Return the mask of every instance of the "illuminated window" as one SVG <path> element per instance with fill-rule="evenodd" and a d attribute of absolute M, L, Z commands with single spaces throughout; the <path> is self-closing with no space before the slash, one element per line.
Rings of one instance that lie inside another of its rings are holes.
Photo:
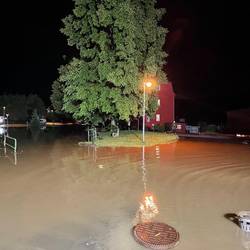
<path fill-rule="evenodd" d="M 159 98 L 157 102 L 158 106 L 160 106 L 160 100 Z"/>
<path fill-rule="evenodd" d="M 160 120 L 160 114 L 156 114 L 156 121 L 159 122 Z"/>

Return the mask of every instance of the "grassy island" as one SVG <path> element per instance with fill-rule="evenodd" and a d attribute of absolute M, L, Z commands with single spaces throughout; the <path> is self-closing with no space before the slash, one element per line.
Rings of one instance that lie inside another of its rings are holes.
<path fill-rule="evenodd" d="M 99 137 L 96 141 L 95 143 L 97 146 L 104 147 L 140 147 L 143 145 L 142 142 L 142 133 L 139 131 L 120 131 L 120 132 L 119 136 L 115 137 L 111 136 L 110 132 L 103 132 L 99 133 Z M 160 144 L 166 144 L 174 142 L 178 140 L 178 136 L 175 134 L 166 133 L 160 132 L 147 132 L 149 131 L 145 132 L 145 146 L 152 146 Z"/>

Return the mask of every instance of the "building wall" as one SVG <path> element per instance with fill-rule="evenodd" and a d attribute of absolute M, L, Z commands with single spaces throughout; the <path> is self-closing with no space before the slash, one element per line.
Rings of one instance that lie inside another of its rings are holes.
<path fill-rule="evenodd" d="M 160 84 L 160 89 L 158 93 L 159 101 L 160 99 L 160 104 L 155 116 L 154 119 L 150 119 L 150 122 L 147 117 L 146 120 L 146 126 L 147 128 L 151 128 L 155 125 L 163 125 L 166 123 L 172 123 L 175 119 L 174 105 L 175 103 L 175 94 L 173 90 L 172 83 L 168 83 Z M 156 121 L 158 120 L 155 118 L 160 118 L 160 121 Z"/>

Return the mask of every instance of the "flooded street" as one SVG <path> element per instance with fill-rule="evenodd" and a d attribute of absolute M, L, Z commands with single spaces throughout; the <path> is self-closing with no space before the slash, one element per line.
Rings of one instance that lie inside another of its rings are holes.
<path fill-rule="evenodd" d="M 142 148 L 96 148 L 92 146 L 79 146 L 78 141 L 82 140 L 75 135 L 66 134 L 56 138 L 45 135 L 31 136 L 27 140 L 26 135 L 19 136 L 19 145 L 17 155 L 17 165 L 13 164 L 13 154 L 9 149 L 5 157 L 1 147 L 0 170 L 0 250 L 100 250 L 139 250 L 145 248 L 136 243 L 131 233 L 137 210 L 145 189 L 153 193 L 158 205 L 159 213 L 154 220 L 166 223 L 174 227 L 180 234 L 180 244 L 174 249 L 181 250 L 239 250 L 250 249 L 250 236 L 243 233 L 238 226 L 226 218 L 228 214 L 237 213 L 242 210 L 250 210 L 250 146 L 237 144 L 193 141 L 180 141 L 176 143 L 145 148 L 144 157 Z"/>

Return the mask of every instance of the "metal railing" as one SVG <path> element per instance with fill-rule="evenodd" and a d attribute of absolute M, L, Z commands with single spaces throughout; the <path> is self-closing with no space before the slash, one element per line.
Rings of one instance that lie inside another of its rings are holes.
<path fill-rule="evenodd" d="M 17 139 L 9 136 L 7 135 L 5 135 L 4 138 L 4 146 L 6 149 L 6 145 L 7 146 L 13 149 L 16 154 L 17 148 Z"/>
<path fill-rule="evenodd" d="M 92 129 L 88 129 L 88 142 L 92 141 L 93 144 L 97 138 L 97 133 L 96 128 L 90 128 Z"/>

